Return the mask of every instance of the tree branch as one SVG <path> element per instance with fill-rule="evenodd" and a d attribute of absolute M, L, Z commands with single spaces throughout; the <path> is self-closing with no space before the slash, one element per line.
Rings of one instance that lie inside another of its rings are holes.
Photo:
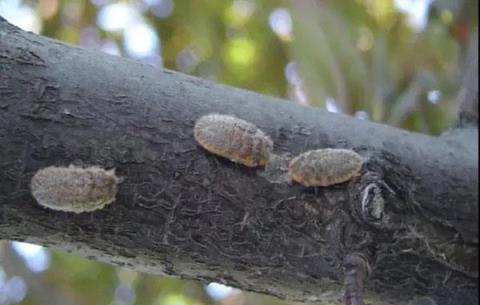
<path fill-rule="evenodd" d="M 343 295 L 343 261 L 349 253 L 368 253 L 372 273 L 364 288 L 369 292 L 365 303 L 400 304 L 418 295 L 430 295 L 440 304 L 472 304 L 477 301 L 478 255 L 478 142 L 461 136 L 431 137 L 306 107 L 141 64 L 125 59 L 85 50 L 18 30 L 0 19 L 0 238 L 31 242 L 70 251 L 86 257 L 146 272 L 221 282 L 244 289 L 300 300 L 341 302 Z M 255 124 L 273 138 L 275 154 L 298 154 L 311 149 L 334 147 L 352 149 L 364 157 L 365 163 L 360 176 L 348 183 L 313 190 L 294 183 L 273 183 L 263 168 L 251 169 L 211 155 L 198 147 L 193 138 L 193 124 L 200 116 L 212 112 L 231 114 Z M 29 191 L 29 181 L 36 171 L 47 166 L 71 164 L 116 168 L 116 174 L 124 178 L 115 202 L 96 212 L 76 214 L 47 210 L 36 204 Z M 467 133 L 478 134 L 478 129 L 466 129 Z"/>

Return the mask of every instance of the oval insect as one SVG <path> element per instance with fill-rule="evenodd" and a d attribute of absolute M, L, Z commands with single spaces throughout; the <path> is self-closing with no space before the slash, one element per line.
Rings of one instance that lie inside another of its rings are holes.
<path fill-rule="evenodd" d="M 241 119 L 232 116 L 216 114 L 210 114 L 203 116 L 197 120 L 194 129 L 194 137 L 198 144 L 208 151 L 212 153 L 242 164 L 249 167 L 264 166 L 268 161 L 273 148 L 273 144 L 272 140 L 254 125 Z"/>
<path fill-rule="evenodd" d="M 115 175 L 114 170 L 107 170 L 97 167 L 80 168 L 75 166 L 65 167 L 52 167 L 54 166 L 38 170 L 32 178 L 30 186 L 32 195 L 40 205 L 55 210 L 78 213 L 92 211 L 100 209 L 114 201 L 116 196 L 118 179 Z"/>
<path fill-rule="evenodd" d="M 362 157 L 352 150 L 342 149 L 318 149 L 303 153 L 291 160 L 289 164 L 289 175 L 291 179 L 306 186 L 327 186 L 345 182 L 349 180 L 361 170 L 363 163 Z"/>

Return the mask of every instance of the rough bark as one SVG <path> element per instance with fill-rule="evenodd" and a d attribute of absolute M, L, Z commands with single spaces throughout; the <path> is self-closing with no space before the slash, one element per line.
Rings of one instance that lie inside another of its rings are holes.
<path fill-rule="evenodd" d="M 221 282 L 243 289 L 299 300 L 330 300 L 334 303 L 341 302 L 343 290 L 343 261 L 347 254 L 360 252 L 369 257 L 372 273 L 366 285 L 368 304 L 401 304 L 420 296 L 429 295 L 439 304 L 477 304 L 478 270 L 478 130 L 474 127 L 457 128 L 441 137 L 431 137 L 302 106 L 123 59 L 75 47 L 19 30 L 0 19 L 0 238 L 30 242 L 61 249 L 94 259 L 150 273 Z M 204 114 L 213 112 L 230 114 L 254 123 L 273 138 L 275 154 L 298 154 L 310 149 L 333 147 L 353 149 L 366 159 L 360 176 L 347 183 L 315 189 L 288 182 L 275 183 L 263 168 L 250 169 L 207 153 L 195 144 L 192 133 L 194 121 Z M 120 184 L 116 202 L 96 212 L 76 214 L 47 210 L 36 204 L 29 191 L 29 180 L 39 168 L 70 164 L 113 168 L 125 180 Z"/>

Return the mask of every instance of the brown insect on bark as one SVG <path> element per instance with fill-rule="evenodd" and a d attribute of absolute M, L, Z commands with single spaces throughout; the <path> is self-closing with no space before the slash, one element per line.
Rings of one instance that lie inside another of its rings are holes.
<path fill-rule="evenodd" d="M 217 114 L 210 114 L 201 117 L 195 124 L 194 131 L 194 137 L 198 144 L 208 151 L 212 153 L 242 164 L 249 167 L 264 166 L 268 161 L 273 148 L 273 144 L 272 140 L 253 124 L 232 116 Z"/>
<path fill-rule="evenodd" d="M 107 170 L 97 167 L 80 168 L 75 166 L 65 167 L 52 167 L 54 166 L 38 170 L 32 178 L 30 186 L 32 195 L 40 205 L 55 210 L 78 213 L 97 210 L 114 201 L 116 196 L 118 179 L 115 175 L 114 170 Z"/>
<path fill-rule="evenodd" d="M 345 182 L 349 180 L 354 176 L 359 173 L 362 167 L 363 163 L 361 156 L 351 150 L 343 149 L 332 149 L 328 148 L 309 151 L 301 154 L 290 161 L 289 166 L 289 174 L 291 179 L 306 186 L 327 186 Z"/>

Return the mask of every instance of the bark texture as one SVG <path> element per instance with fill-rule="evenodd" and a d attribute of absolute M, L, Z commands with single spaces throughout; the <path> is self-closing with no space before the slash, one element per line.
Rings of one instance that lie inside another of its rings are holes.
<path fill-rule="evenodd" d="M 90 258 L 150 273 L 221 282 L 243 289 L 299 300 L 325 300 L 340 305 L 343 294 L 343 261 L 348 254 L 359 252 L 370 258 L 371 275 L 366 287 L 366 304 L 403 304 L 426 295 L 439 304 L 477 304 L 478 280 L 478 131 L 476 126 L 455 129 L 440 137 L 431 137 L 302 106 L 119 58 L 75 47 L 19 30 L 0 19 L 0 238 L 30 242 L 62 249 Z M 281 173 L 283 156 L 326 147 L 353 149 L 365 159 L 361 174 L 348 183 L 314 189 L 279 179 L 272 169 L 246 167 L 207 153 L 196 145 L 193 136 L 194 121 L 202 115 L 214 112 L 233 115 L 255 124 L 272 138 Z M 117 175 L 123 178 L 116 201 L 103 209 L 92 213 L 74 214 L 44 209 L 30 195 L 29 182 L 36 171 L 47 166 L 65 166 L 70 165 L 115 168 Z"/>

